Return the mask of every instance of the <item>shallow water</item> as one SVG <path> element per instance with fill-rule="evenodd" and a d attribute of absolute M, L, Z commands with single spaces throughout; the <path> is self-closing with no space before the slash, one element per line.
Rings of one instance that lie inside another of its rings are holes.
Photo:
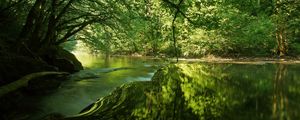
<path fill-rule="evenodd" d="M 111 58 L 109 63 L 104 63 L 101 61 L 102 57 L 97 57 L 97 62 L 92 66 L 72 76 L 71 79 L 63 83 L 56 93 L 43 97 L 41 105 L 45 111 L 57 112 L 67 116 L 76 114 L 80 112 L 84 108 L 101 97 L 109 94 L 114 88 L 122 85 L 122 84 L 134 81 L 149 81 L 157 68 L 158 62 L 155 62 L 155 60 L 148 60 L 140 58 L 123 57 Z M 86 79 L 85 75 L 86 76 L 94 76 L 97 78 Z"/>
<path fill-rule="evenodd" d="M 24 118 L 31 120 L 38 119 L 48 114 L 53 113 L 58 113 L 67 116 L 71 116 L 79 113 L 81 110 L 101 97 L 108 95 L 111 92 L 117 87 L 125 83 L 136 81 L 149 81 L 158 67 L 159 67 L 161 63 L 159 60 L 143 58 L 129 57 L 113 57 L 109 59 L 104 59 L 103 57 L 91 56 L 84 56 L 83 58 L 79 58 L 82 62 L 85 68 L 86 69 L 71 75 L 68 80 L 64 81 L 57 90 L 53 91 L 51 94 L 37 95 L 29 95 L 22 99 L 20 105 L 17 106 L 25 110 L 15 111 L 18 112 L 24 112 Z"/>

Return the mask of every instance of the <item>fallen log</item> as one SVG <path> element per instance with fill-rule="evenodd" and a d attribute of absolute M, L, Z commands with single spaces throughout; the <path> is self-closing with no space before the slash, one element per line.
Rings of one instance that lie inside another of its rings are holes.
<path fill-rule="evenodd" d="M 39 77 L 50 75 L 67 75 L 70 73 L 64 72 L 54 72 L 48 71 L 46 72 L 42 72 L 32 73 L 27 75 L 23 77 L 18 80 L 8 84 L 0 87 L 0 97 L 2 97 L 2 96 L 14 91 L 18 90 L 20 88 L 25 87 L 27 86 L 29 81 Z"/>

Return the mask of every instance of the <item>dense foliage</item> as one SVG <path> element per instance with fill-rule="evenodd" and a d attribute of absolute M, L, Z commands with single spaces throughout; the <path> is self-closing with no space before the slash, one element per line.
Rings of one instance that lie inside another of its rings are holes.
<path fill-rule="evenodd" d="M 30 1 L 20 0 L 5 0 L 1 2 L 1 19 L 0 23 L 1 27 L 1 39 L 8 41 L 11 39 L 17 41 L 18 45 L 19 51 L 26 51 L 32 54 L 32 51 L 43 51 L 43 49 L 53 45 L 58 45 L 67 41 L 80 40 L 84 45 L 89 47 L 91 52 L 96 53 L 102 53 L 107 55 L 116 54 L 129 54 L 161 56 L 199 57 L 208 55 L 227 56 L 272 56 L 297 55 L 300 51 L 300 26 L 300 18 L 298 14 L 300 11 L 300 2 L 297 0 L 252 0 L 248 1 L 230 0 L 155 0 L 148 1 L 142 0 L 66 0 L 34 0 Z M 67 47 L 74 46 L 74 42 L 71 42 Z M 1 49 L 8 46 L 1 44 Z"/>
<path fill-rule="evenodd" d="M 227 56 L 274 56 L 295 55 L 299 53 L 299 29 L 300 19 L 297 15 L 300 11 L 300 2 L 295 0 L 289 1 L 284 1 L 280 0 L 274 1 L 261 0 L 249 1 L 244 1 L 232 0 L 228 1 L 220 0 L 213 0 L 209 1 L 203 0 L 154 0 L 150 1 L 136 0 L 128 0 L 114 3 L 116 16 L 120 21 L 116 21 L 112 24 L 98 25 L 91 25 L 78 34 L 75 38 L 82 40 L 87 46 L 91 47 L 93 52 L 99 52 L 107 54 L 128 54 L 151 55 L 158 55 L 175 56 L 177 50 L 181 57 L 196 57 L 208 55 Z"/>

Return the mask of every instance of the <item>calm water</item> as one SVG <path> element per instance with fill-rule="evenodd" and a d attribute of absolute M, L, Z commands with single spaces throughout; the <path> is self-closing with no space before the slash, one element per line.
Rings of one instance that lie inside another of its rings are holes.
<path fill-rule="evenodd" d="M 209 120 L 213 119 L 222 120 L 300 120 L 300 70 L 300 64 L 263 64 L 260 61 L 259 65 L 251 64 L 228 64 L 214 63 L 194 63 L 170 65 L 159 70 L 159 74 L 155 74 L 155 79 L 151 82 L 138 82 L 129 85 L 121 89 L 116 90 L 113 95 L 97 102 L 94 106 L 97 108 L 92 110 L 89 117 L 84 117 L 85 113 L 78 117 L 71 118 L 75 120 L 112 119 L 146 119 L 153 120 L 157 119 L 166 120 Z"/>
<path fill-rule="evenodd" d="M 160 96 L 153 98 L 160 101 L 162 101 L 151 105 L 152 109 L 137 115 L 148 116 L 145 118 L 176 119 L 222 119 L 235 120 L 256 119 L 264 120 L 268 119 L 285 120 L 293 120 L 300 119 L 300 64 L 259 64 L 261 65 L 234 64 L 194 63 L 188 64 L 180 64 L 176 66 L 170 66 L 164 69 L 165 73 L 163 78 L 166 79 L 161 83 L 161 87 L 154 96 Z M 147 97 L 147 100 L 154 99 Z M 145 109 L 149 108 L 146 104 Z"/>
<path fill-rule="evenodd" d="M 176 73 L 181 70 L 189 74 L 191 80 L 179 80 L 179 83 L 174 81 L 169 83 L 164 86 L 165 91 L 157 91 L 156 96 L 163 96 L 157 98 L 159 102 L 156 104 L 160 107 L 155 108 L 155 104 L 151 104 L 151 112 L 142 112 L 134 114 L 143 116 L 137 118 L 156 118 L 161 115 L 161 119 L 168 118 L 174 118 L 179 119 L 183 118 L 200 119 L 292 119 L 300 119 L 300 64 L 258 64 L 260 65 L 250 64 L 192 63 L 187 67 L 177 68 L 172 72 L 166 76 Z M 50 113 L 59 113 L 67 116 L 71 116 L 78 113 L 88 105 L 94 102 L 99 98 L 108 95 L 117 87 L 125 83 L 136 81 L 149 81 L 157 69 L 164 64 L 161 61 L 153 59 L 128 57 L 113 57 L 109 59 L 105 59 L 101 57 L 83 56 L 79 58 L 83 63 L 85 70 L 72 75 L 69 80 L 63 82 L 61 86 L 53 93 L 40 96 L 29 96 L 23 100 L 20 106 L 24 108 L 18 110 L 25 112 L 23 118 L 34 119 L 41 117 Z M 145 108 L 141 107 L 136 109 L 149 109 L 146 103 Z M 177 92 L 173 94 L 175 89 Z"/>

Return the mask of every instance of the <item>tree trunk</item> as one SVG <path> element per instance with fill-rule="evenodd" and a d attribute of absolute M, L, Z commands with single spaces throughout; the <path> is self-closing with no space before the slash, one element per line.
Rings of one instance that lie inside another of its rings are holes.
<path fill-rule="evenodd" d="M 18 39 L 21 47 L 21 43 L 25 43 L 27 38 L 28 39 L 31 36 L 34 28 L 35 22 L 39 15 L 37 12 L 38 12 L 38 8 L 42 5 L 43 1 L 44 0 L 37 0 L 29 12 L 29 13 L 27 17 L 26 22 L 20 33 L 20 36 L 19 34 Z"/>
<path fill-rule="evenodd" d="M 277 48 L 277 53 L 279 56 L 280 57 L 284 56 L 285 54 L 286 56 L 287 50 L 287 44 L 286 35 L 285 31 L 286 32 L 284 28 L 278 27 L 280 28 L 276 28 L 278 29 L 276 32 Z"/>
<path fill-rule="evenodd" d="M 282 7 L 283 5 L 282 0 L 277 0 L 275 4 L 276 4 L 275 10 L 276 20 L 276 33 L 277 49 L 277 55 L 280 57 L 285 56 L 287 53 L 287 41 L 286 28 L 285 21 L 286 23 L 285 16 L 284 17 Z"/>

